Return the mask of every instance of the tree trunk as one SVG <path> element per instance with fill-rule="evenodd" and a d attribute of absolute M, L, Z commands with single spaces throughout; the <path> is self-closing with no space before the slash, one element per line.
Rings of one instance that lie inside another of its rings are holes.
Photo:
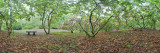
<path fill-rule="evenodd" d="M 128 25 L 128 20 L 126 18 L 126 25 Z"/>
<path fill-rule="evenodd" d="M 71 30 L 71 33 L 73 33 L 73 30 Z"/>
<path fill-rule="evenodd" d="M 153 29 L 156 30 L 156 22 L 153 18 Z"/>
<path fill-rule="evenodd" d="M 2 22 L 0 22 L 0 32 L 2 27 Z"/>
<path fill-rule="evenodd" d="M 50 34 L 50 23 L 48 18 L 48 34 Z"/>
<path fill-rule="evenodd" d="M 45 29 L 45 25 L 42 20 L 42 25 L 45 32 L 47 35 L 46 27 Z"/>
<path fill-rule="evenodd" d="M 143 28 L 145 28 L 144 18 L 142 16 L 143 20 Z"/>
<path fill-rule="evenodd" d="M 118 18 L 118 24 L 119 22 L 118 26 L 118 30 L 119 30 L 121 25 L 121 21 L 119 17 Z"/>
<path fill-rule="evenodd" d="M 46 12 L 45 14 L 46 10 L 46 3 L 44 6 L 44 10 L 42 20 L 42 25 L 44 30 L 46 34 L 48 34 L 45 27 L 45 16 Z"/>
<path fill-rule="evenodd" d="M 8 31 L 8 35 L 11 35 L 12 31 L 12 25 L 13 21 L 12 16 L 12 6 L 10 4 L 10 24 L 7 26 L 9 26 Z"/>

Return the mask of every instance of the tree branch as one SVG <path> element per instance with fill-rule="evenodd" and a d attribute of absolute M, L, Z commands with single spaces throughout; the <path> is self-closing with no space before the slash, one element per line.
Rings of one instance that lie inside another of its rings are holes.
<path fill-rule="evenodd" d="M 109 21 L 113 16 L 113 15 L 106 21 L 108 22 L 105 22 L 101 28 L 93 35 L 95 36 L 101 29 L 105 28 L 104 27 Z"/>
<path fill-rule="evenodd" d="M 92 15 L 95 9 L 96 10 L 98 6 L 98 3 L 94 0 L 94 1 L 96 5 L 94 9 L 90 12 L 89 21 L 92 31 L 91 29 L 91 32 L 94 36 L 94 27 L 91 20 L 92 20 Z"/>
<path fill-rule="evenodd" d="M 81 23 L 84 15 L 83 15 L 80 9 L 79 7 L 79 9 L 80 11 L 79 11 L 82 16 L 81 20 L 80 20 L 79 24 L 82 29 L 86 34 L 89 38 L 90 35 L 89 34 L 84 28 Z"/>

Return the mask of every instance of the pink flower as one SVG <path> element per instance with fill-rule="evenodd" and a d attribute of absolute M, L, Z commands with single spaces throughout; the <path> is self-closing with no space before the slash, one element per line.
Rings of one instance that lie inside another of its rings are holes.
<path fill-rule="evenodd" d="M 97 23 L 99 24 L 97 25 L 101 26 L 102 25 L 102 21 Z"/>
<path fill-rule="evenodd" d="M 63 27 L 65 26 L 60 26 Z"/>
<path fill-rule="evenodd" d="M 65 26 L 67 24 L 62 24 Z"/>
<path fill-rule="evenodd" d="M 63 28 L 67 28 L 65 26 L 61 26 Z"/>
<path fill-rule="evenodd" d="M 116 31 L 116 29 L 112 30 L 115 31 Z"/>
<path fill-rule="evenodd" d="M 90 21 L 95 22 L 97 21 L 92 19 L 92 20 Z"/>
<path fill-rule="evenodd" d="M 85 22 L 84 25 L 86 24 Z"/>
<path fill-rule="evenodd" d="M 74 21 L 76 19 L 74 18 L 70 18 L 69 21 Z"/>

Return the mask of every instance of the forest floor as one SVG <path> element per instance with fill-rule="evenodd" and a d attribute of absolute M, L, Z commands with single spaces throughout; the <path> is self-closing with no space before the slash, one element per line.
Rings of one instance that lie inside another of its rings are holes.
<path fill-rule="evenodd" d="M 7 36 L 7 33 L 5 32 L 0 32 L 0 51 L 1 53 L 5 52 L 18 53 L 61 53 L 70 53 L 74 52 L 85 53 L 138 53 L 160 53 L 160 31 L 153 30 L 149 29 L 145 29 L 141 31 L 139 30 L 134 31 L 134 30 L 119 31 L 105 32 L 101 32 L 94 38 L 87 38 L 85 35 L 77 33 L 72 34 L 68 32 L 55 32 L 50 35 L 43 35 L 29 36 L 25 35 L 22 33 L 16 33 L 11 36 Z"/>

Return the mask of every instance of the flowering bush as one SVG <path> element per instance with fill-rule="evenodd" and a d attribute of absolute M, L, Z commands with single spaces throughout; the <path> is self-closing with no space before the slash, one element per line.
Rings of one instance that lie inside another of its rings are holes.
<path fill-rule="evenodd" d="M 72 18 L 70 18 L 67 20 L 65 22 L 61 27 L 62 27 L 62 29 L 70 30 L 71 32 L 72 34 L 75 29 L 77 25 L 76 24 L 77 20 L 76 19 L 78 18 L 74 17 Z"/>

